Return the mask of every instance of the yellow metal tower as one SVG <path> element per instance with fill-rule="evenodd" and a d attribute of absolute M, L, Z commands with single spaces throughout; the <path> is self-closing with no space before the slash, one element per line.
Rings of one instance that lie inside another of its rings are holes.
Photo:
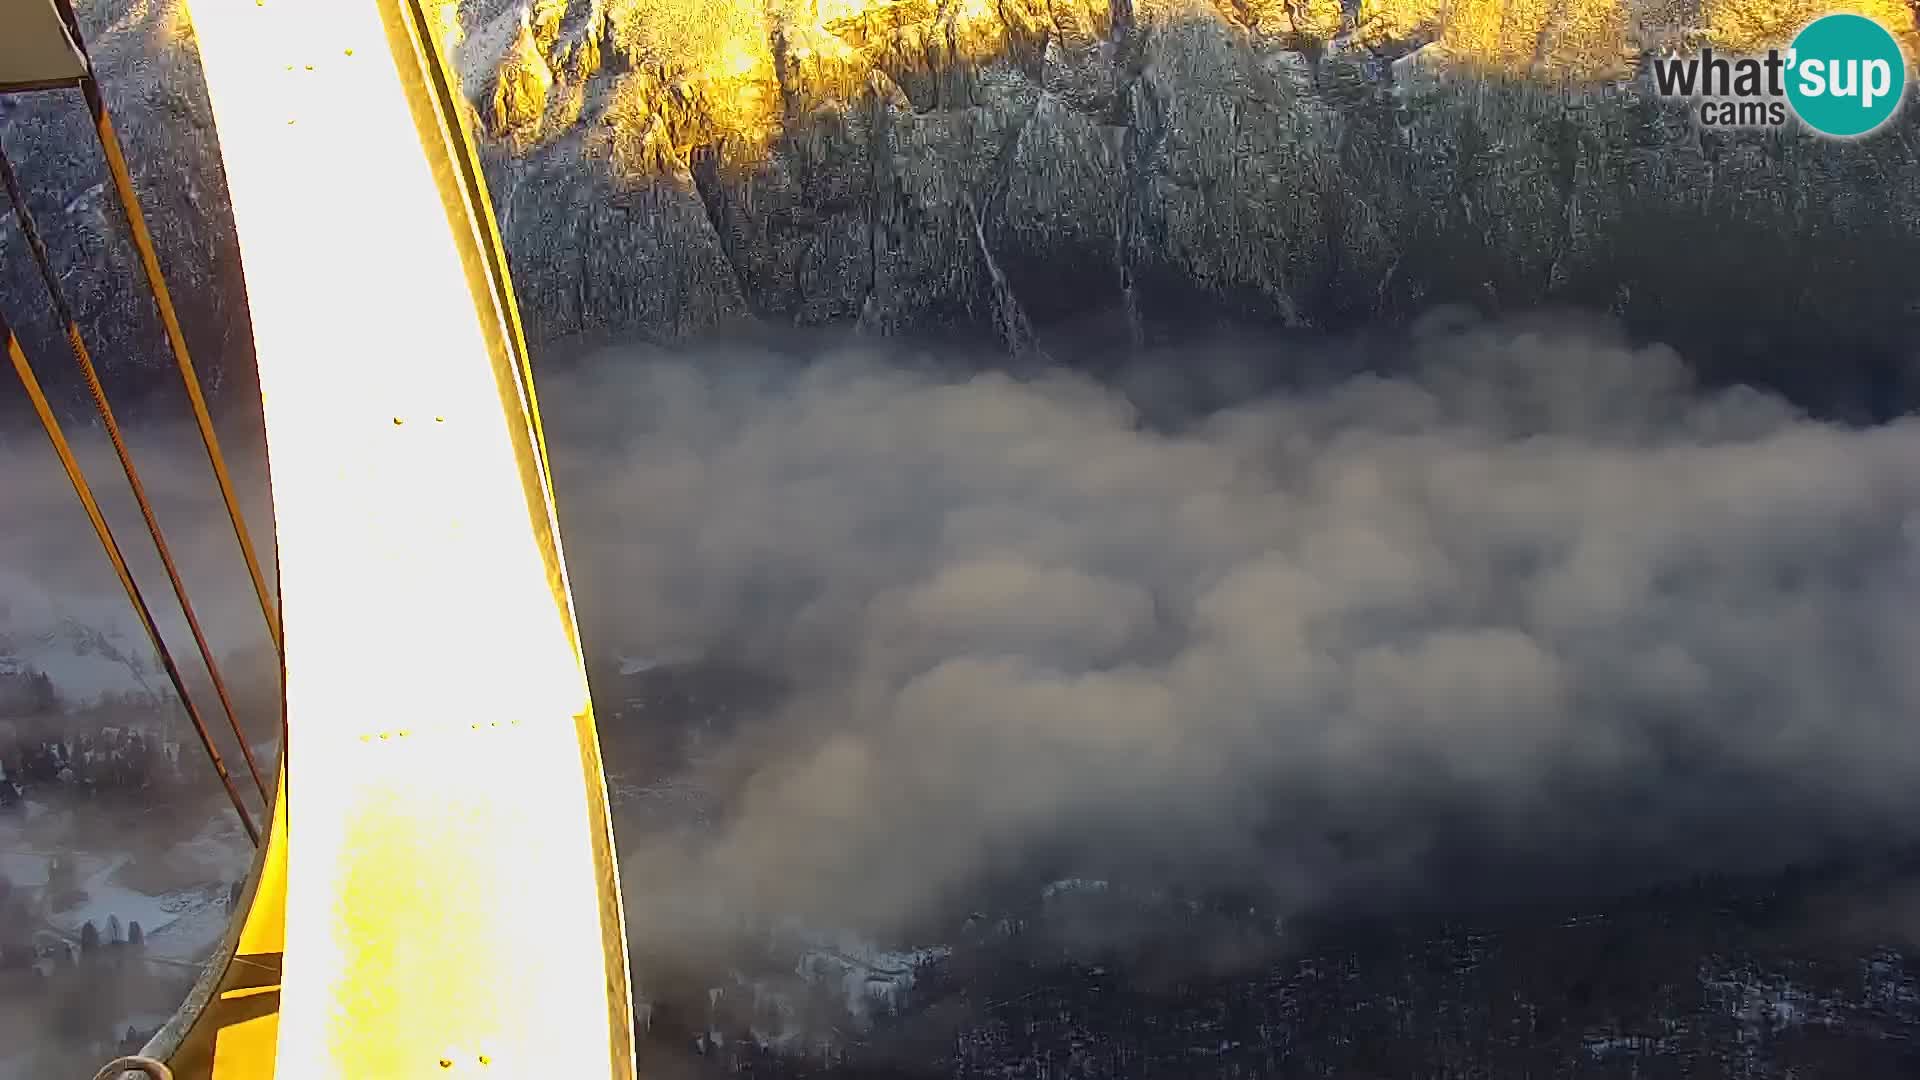
<path fill-rule="evenodd" d="M 504 259 L 457 88 L 419 0 L 195 0 L 190 4 L 236 221 L 259 367 L 279 555 L 280 609 L 261 602 L 284 655 L 286 734 L 270 828 L 223 956 L 146 1051 L 182 1077 L 631 1077 L 634 1066 L 624 929 L 603 776 L 531 378 Z M 0 89 L 82 86 L 108 145 L 112 135 L 69 10 L 46 0 L 1 0 Z M 179 336 L 149 243 L 136 236 L 171 338 Z M 129 184 L 122 193 L 136 234 L 144 233 Z M 172 342 L 193 390 L 182 340 Z"/>

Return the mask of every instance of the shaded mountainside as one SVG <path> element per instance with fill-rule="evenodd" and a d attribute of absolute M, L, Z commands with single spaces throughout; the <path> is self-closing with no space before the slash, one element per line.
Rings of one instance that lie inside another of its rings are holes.
<path fill-rule="evenodd" d="M 1698 37 L 1732 47 L 1781 43 L 1825 5 L 1808 0 L 1052 0 L 764 0 L 442 0 L 438 7 L 480 130 L 526 322 L 537 345 L 628 338 L 679 339 L 742 319 L 993 339 L 1014 355 L 1043 351 L 1053 325 L 1107 317 L 1137 340 L 1198 319 L 1226 318 L 1321 330 L 1396 319 L 1440 301 L 1507 309 L 1560 302 L 1613 310 L 1640 331 L 1673 341 L 1711 369 L 1811 392 L 1809 368 L 1856 398 L 1883 392 L 1920 320 L 1920 295 L 1900 269 L 1920 257 L 1920 109 L 1855 144 L 1769 134 L 1701 134 L 1682 112 L 1647 96 L 1638 63 L 1646 52 Z M 206 103 L 179 0 L 102 0 L 82 6 L 195 342 L 213 367 L 244 367 L 243 302 Z M 45 94 L 7 106 L 5 136 L 63 253 L 76 299 L 113 364 L 153 361 L 161 343 L 100 189 L 103 175 L 75 103 Z M 0 224 L 8 297 L 37 297 L 15 233 Z M 1892 26 L 1915 25 L 1909 0 L 1854 0 Z M 1809 349 L 1854 364 L 1853 378 L 1798 360 Z M 31 338 L 51 353 L 58 340 L 30 320 Z"/>
<path fill-rule="evenodd" d="M 905 990 L 870 997 L 870 1020 L 834 1007 L 840 987 L 831 981 L 781 997 L 751 968 L 713 975 L 714 987 L 650 1006 L 642 1064 L 658 1076 L 1076 1078 L 1080 1077 L 1627 1078 L 1911 1077 L 1920 1064 L 1920 953 L 1871 943 L 1836 915 L 1891 888 L 1885 876 L 1820 870 L 1766 880 L 1705 881 L 1602 905 L 1521 910 L 1280 932 L 1218 904 L 1147 899 L 1085 882 L 1056 883 L 1044 900 L 924 962 Z M 1106 921 L 1152 928 L 1125 948 L 1089 944 L 1086 927 Z M 812 1024 L 812 1040 L 779 1033 Z"/>
<path fill-rule="evenodd" d="M 1357 915 L 1351 906 L 1279 917 L 1284 903 L 1259 891 L 1008 872 L 884 943 L 779 918 L 743 923 L 720 944 L 683 925 L 629 932 L 642 1070 L 660 1080 L 747 1076 L 771 1080 L 942 1077 L 1019 1079 L 1308 1077 L 1508 1080 L 1515 1077 L 1905 1080 L 1920 1071 L 1920 852 L 1877 852 L 1764 874 L 1702 876 L 1611 897 L 1527 896 L 1527 874 L 1512 875 L 1495 903 L 1436 895 L 1425 906 Z M 774 688 L 726 662 L 596 669 L 616 823 L 627 873 L 649 873 L 631 858 L 637 837 L 661 831 L 708 831 L 727 813 L 725 802 L 689 763 L 745 723 Z"/>

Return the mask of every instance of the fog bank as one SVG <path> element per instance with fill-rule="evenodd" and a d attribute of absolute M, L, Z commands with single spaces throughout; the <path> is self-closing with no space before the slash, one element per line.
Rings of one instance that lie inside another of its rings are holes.
<path fill-rule="evenodd" d="M 684 936 L 692 921 L 776 912 L 873 927 L 903 925 L 1039 852 L 1059 871 L 1260 884 L 1291 905 L 1628 885 L 1680 873 L 1775 866 L 1861 840 L 1910 840 L 1920 805 L 1920 749 L 1909 730 L 1920 696 L 1920 617 L 1910 600 L 1920 579 L 1920 422 L 1854 429 L 1818 422 L 1754 389 L 1697 391 L 1680 356 L 1577 321 L 1486 324 L 1437 315 L 1396 345 L 1270 343 L 1159 354 L 1104 384 L 1058 371 L 1022 380 L 833 349 L 800 364 L 742 348 L 693 354 L 614 352 L 542 388 L 586 640 L 623 653 L 720 653 L 784 675 L 796 692 L 766 724 L 750 725 L 702 771 L 725 792 L 715 831 L 620 836 L 636 938 Z M 1271 371 L 1347 371 L 1280 391 Z M 1350 372 L 1358 352 L 1382 375 Z"/>
<path fill-rule="evenodd" d="M 1203 344 L 1144 357 L 1101 380 L 1057 370 L 1017 377 L 883 346 L 614 351 L 540 376 L 570 569 L 593 658 L 719 656 L 780 677 L 793 692 L 688 770 L 721 808 L 707 829 L 620 831 L 630 922 L 641 945 L 777 915 L 880 931 L 912 926 L 1012 869 L 1262 886 L 1288 907 L 1619 886 L 1708 870 L 1774 867 L 1862 841 L 1913 841 L 1920 818 L 1920 665 L 1920 421 L 1861 428 L 1819 422 L 1754 389 L 1698 390 L 1680 356 L 1578 320 L 1485 322 L 1437 314 L 1401 338 Z M 63 476 L 35 432 L 11 431 L 3 448 L 8 511 L 0 528 L 0 633 L 76 618 L 133 627 Z M 141 432 L 140 460 L 209 628 L 232 649 L 260 637 L 257 615 L 197 444 L 179 432 Z M 88 465 L 157 610 L 173 607 L 111 460 L 94 445 Z M 258 538 L 270 535 L 260 463 L 238 452 Z M 620 687 L 597 685 L 604 728 L 649 721 L 613 718 Z M 613 758 L 613 768 L 643 777 L 655 764 Z"/>

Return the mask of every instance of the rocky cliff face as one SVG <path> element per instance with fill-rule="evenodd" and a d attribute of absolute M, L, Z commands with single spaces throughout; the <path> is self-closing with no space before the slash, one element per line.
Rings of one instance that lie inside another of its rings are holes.
<path fill-rule="evenodd" d="M 1789 362 L 1811 348 L 1835 356 L 1901 356 L 1920 321 L 1920 292 L 1900 270 L 1920 258 L 1920 108 L 1871 138 L 1847 144 L 1793 135 L 1701 134 L 1683 113 L 1647 94 L 1638 61 L 1647 52 L 1699 37 L 1733 47 L 1781 43 L 1827 4 L 1807 0 L 563 0 L 441 0 L 436 7 L 473 108 L 526 322 L 537 345 L 619 338 L 683 339 L 737 319 L 991 337 L 1012 354 L 1044 351 L 1056 323 L 1110 315 L 1137 340 L 1195 320 L 1229 318 L 1320 330 L 1394 319 L 1442 300 L 1510 308 L 1557 302 L 1612 309 L 1635 326 L 1740 365 Z M 231 233 L 188 27 L 177 0 L 98 0 L 86 14 L 197 343 L 230 355 L 244 345 Z M 75 106 L 31 99 L 9 107 L 5 144 L 33 180 L 42 218 L 62 217 L 77 301 L 127 363 L 160 351 Z M 0 226 L 8 297 L 33 298 L 11 228 Z M 1908 0 L 1854 0 L 1892 26 L 1916 25 Z"/>
<path fill-rule="evenodd" d="M 1920 295 L 1890 272 L 1920 250 L 1920 112 L 1908 111 L 1900 128 L 1851 145 L 1795 136 L 1702 136 L 1682 112 L 1653 100 L 1638 75 L 1642 55 L 1690 38 L 1741 48 L 1784 42 L 1823 6 L 1807 2 L 1603 0 L 895 0 L 775 0 L 766 7 L 683 0 L 462 3 L 450 25 L 489 146 L 494 188 L 531 327 L 545 340 L 580 334 L 684 334 L 741 314 L 794 323 L 852 322 L 877 332 L 947 326 L 994 334 L 1013 353 L 1045 346 L 1048 323 L 1101 310 L 1125 314 L 1137 336 L 1200 313 L 1325 328 L 1393 318 L 1443 299 L 1507 307 L 1562 301 L 1612 309 L 1651 331 L 1761 351 L 1797 344 L 1897 347 L 1920 317 Z M 1899 0 L 1867 6 L 1890 25 L 1913 25 L 1914 8 Z"/>
<path fill-rule="evenodd" d="M 237 247 L 212 120 L 185 7 L 176 0 L 104 0 L 76 5 L 184 325 L 209 395 L 244 397 L 251 386 L 251 341 Z M 167 348 L 80 92 L 60 90 L 0 98 L 0 141 L 27 191 L 30 208 L 110 390 L 158 385 L 169 391 L 161 405 L 169 415 L 184 416 L 185 405 Z M 0 206 L 0 307 L 22 336 L 49 392 L 82 409 L 86 400 L 42 284 L 9 206 Z M 9 416 L 22 395 L 12 387 L 0 395 L 0 416 Z M 115 404 L 136 411 L 129 395 L 116 393 Z"/>

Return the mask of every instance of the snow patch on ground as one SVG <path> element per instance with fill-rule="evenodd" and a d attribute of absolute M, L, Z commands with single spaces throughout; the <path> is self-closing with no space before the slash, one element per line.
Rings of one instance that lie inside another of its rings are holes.
<path fill-rule="evenodd" d="M 151 895 L 115 882 L 114 878 L 133 858 L 131 854 L 104 855 L 79 853 L 70 856 L 84 900 L 74 907 L 48 913 L 48 928 L 76 943 L 85 925 L 91 922 L 106 940 L 109 921 L 117 917 L 125 934 L 138 921 L 145 937 L 147 953 L 151 958 L 198 963 L 218 944 L 230 921 L 227 906 L 229 883 L 246 871 L 245 855 L 222 841 L 222 829 L 216 824 L 174 850 L 215 872 L 214 878 L 191 887 Z M 44 885 L 46 857 L 42 857 L 41 881 Z"/>
<path fill-rule="evenodd" d="M 812 936 L 812 947 L 801 953 L 794 973 L 810 983 L 840 985 L 848 1011 L 859 1023 L 868 1023 L 876 1012 L 897 1012 L 923 965 L 951 955 L 949 946 L 935 946 L 903 950 L 885 949 L 850 932 L 840 931 Z"/>
<path fill-rule="evenodd" d="M 621 676 L 631 676 L 665 668 L 683 666 L 698 662 L 702 654 L 692 650 L 677 649 L 664 651 L 656 654 L 633 657 L 617 655 L 618 671 Z"/>
<path fill-rule="evenodd" d="M 123 926 L 137 920 L 148 934 L 157 931 L 174 920 L 177 909 L 171 896 L 152 896 L 111 883 L 112 879 L 133 857 L 125 854 L 108 857 L 86 854 L 71 855 L 79 887 L 86 895 L 76 906 L 50 912 L 47 921 L 52 928 L 64 936 L 77 938 L 85 924 L 91 923 L 104 934 L 109 918 L 118 918 Z"/>
<path fill-rule="evenodd" d="M 36 583 L 17 573 L 0 572 L 0 673 L 43 673 L 50 679 L 61 699 L 70 705 L 91 703 L 109 694 L 155 694 L 166 682 L 143 637 L 126 626 L 124 613 L 93 600 L 77 608 L 74 602 L 56 602 Z"/>
<path fill-rule="evenodd" d="M 841 1002 L 855 1023 L 864 1027 L 878 1014 L 898 1011 L 925 965 L 950 955 L 952 949 L 943 945 L 908 948 L 886 948 L 852 931 L 812 928 L 792 920 L 781 920 L 769 928 L 769 946 L 797 956 L 790 976 L 803 986 L 829 990 Z M 738 989 L 752 995 L 754 1015 L 779 1024 L 779 1032 L 755 1030 L 756 1041 L 770 1047 L 787 1045 L 802 1034 L 791 1022 L 797 1010 L 779 978 L 754 978 L 735 972 L 732 979 Z"/>
<path fill-rule="evenodd" d="M 0 849 L 0 878 L 4 878 L 16 887 L 32 890 L 43 889 L 49 882 L 49 872 L 53 857 L 51 853 L 17 848 Z"/>
<path fill-rule="evenodd" d="M 1818 995 L 1783 977 L 1745 969 L 1718 971 L 1708 968 L 1702 971 L 1700 978 L 1708 1000 L 1741 1025 L 1742 1041 L 1754 1041 L 1766 1033 L 1797 1026 L 1835 1027 L 1843 1022 L 1845 1002 Z"/>
<path fill-rule="evenodd" d="M 1670 1041 L 1663 1038 L 1637 1035 L 1614 1035 L 1600 1036 L 1588 1035 L 1584 1041 L 1584 1048 L 1588 1054 L 1599 1061 L 1618 1056 L 1648 1055 L 1666 1052 Z"/>
<path fill-rule="evenodd" d="M 1109 887 L 1109 883 L 1104 880 L 1076 878 L 1068 878 L 1051 882 L 1042 888 L 1041 895 L 1043 899 L 1053 899 L 1059 896 L 1080 893 L 1104 893 Z"/>
<path fill-rule="evenodd" d="M 227 902 L 227 888 L 217 885 L 210 885 L 199 889 L 170 894 L 163 899 L 163 906 L 168 906 L 172 917 L 160 930 L 147 932 L 146 951 L 151 959 L 193 963 L 203 962 L 218 944 L 229 927 L 231 915 Z"/>

